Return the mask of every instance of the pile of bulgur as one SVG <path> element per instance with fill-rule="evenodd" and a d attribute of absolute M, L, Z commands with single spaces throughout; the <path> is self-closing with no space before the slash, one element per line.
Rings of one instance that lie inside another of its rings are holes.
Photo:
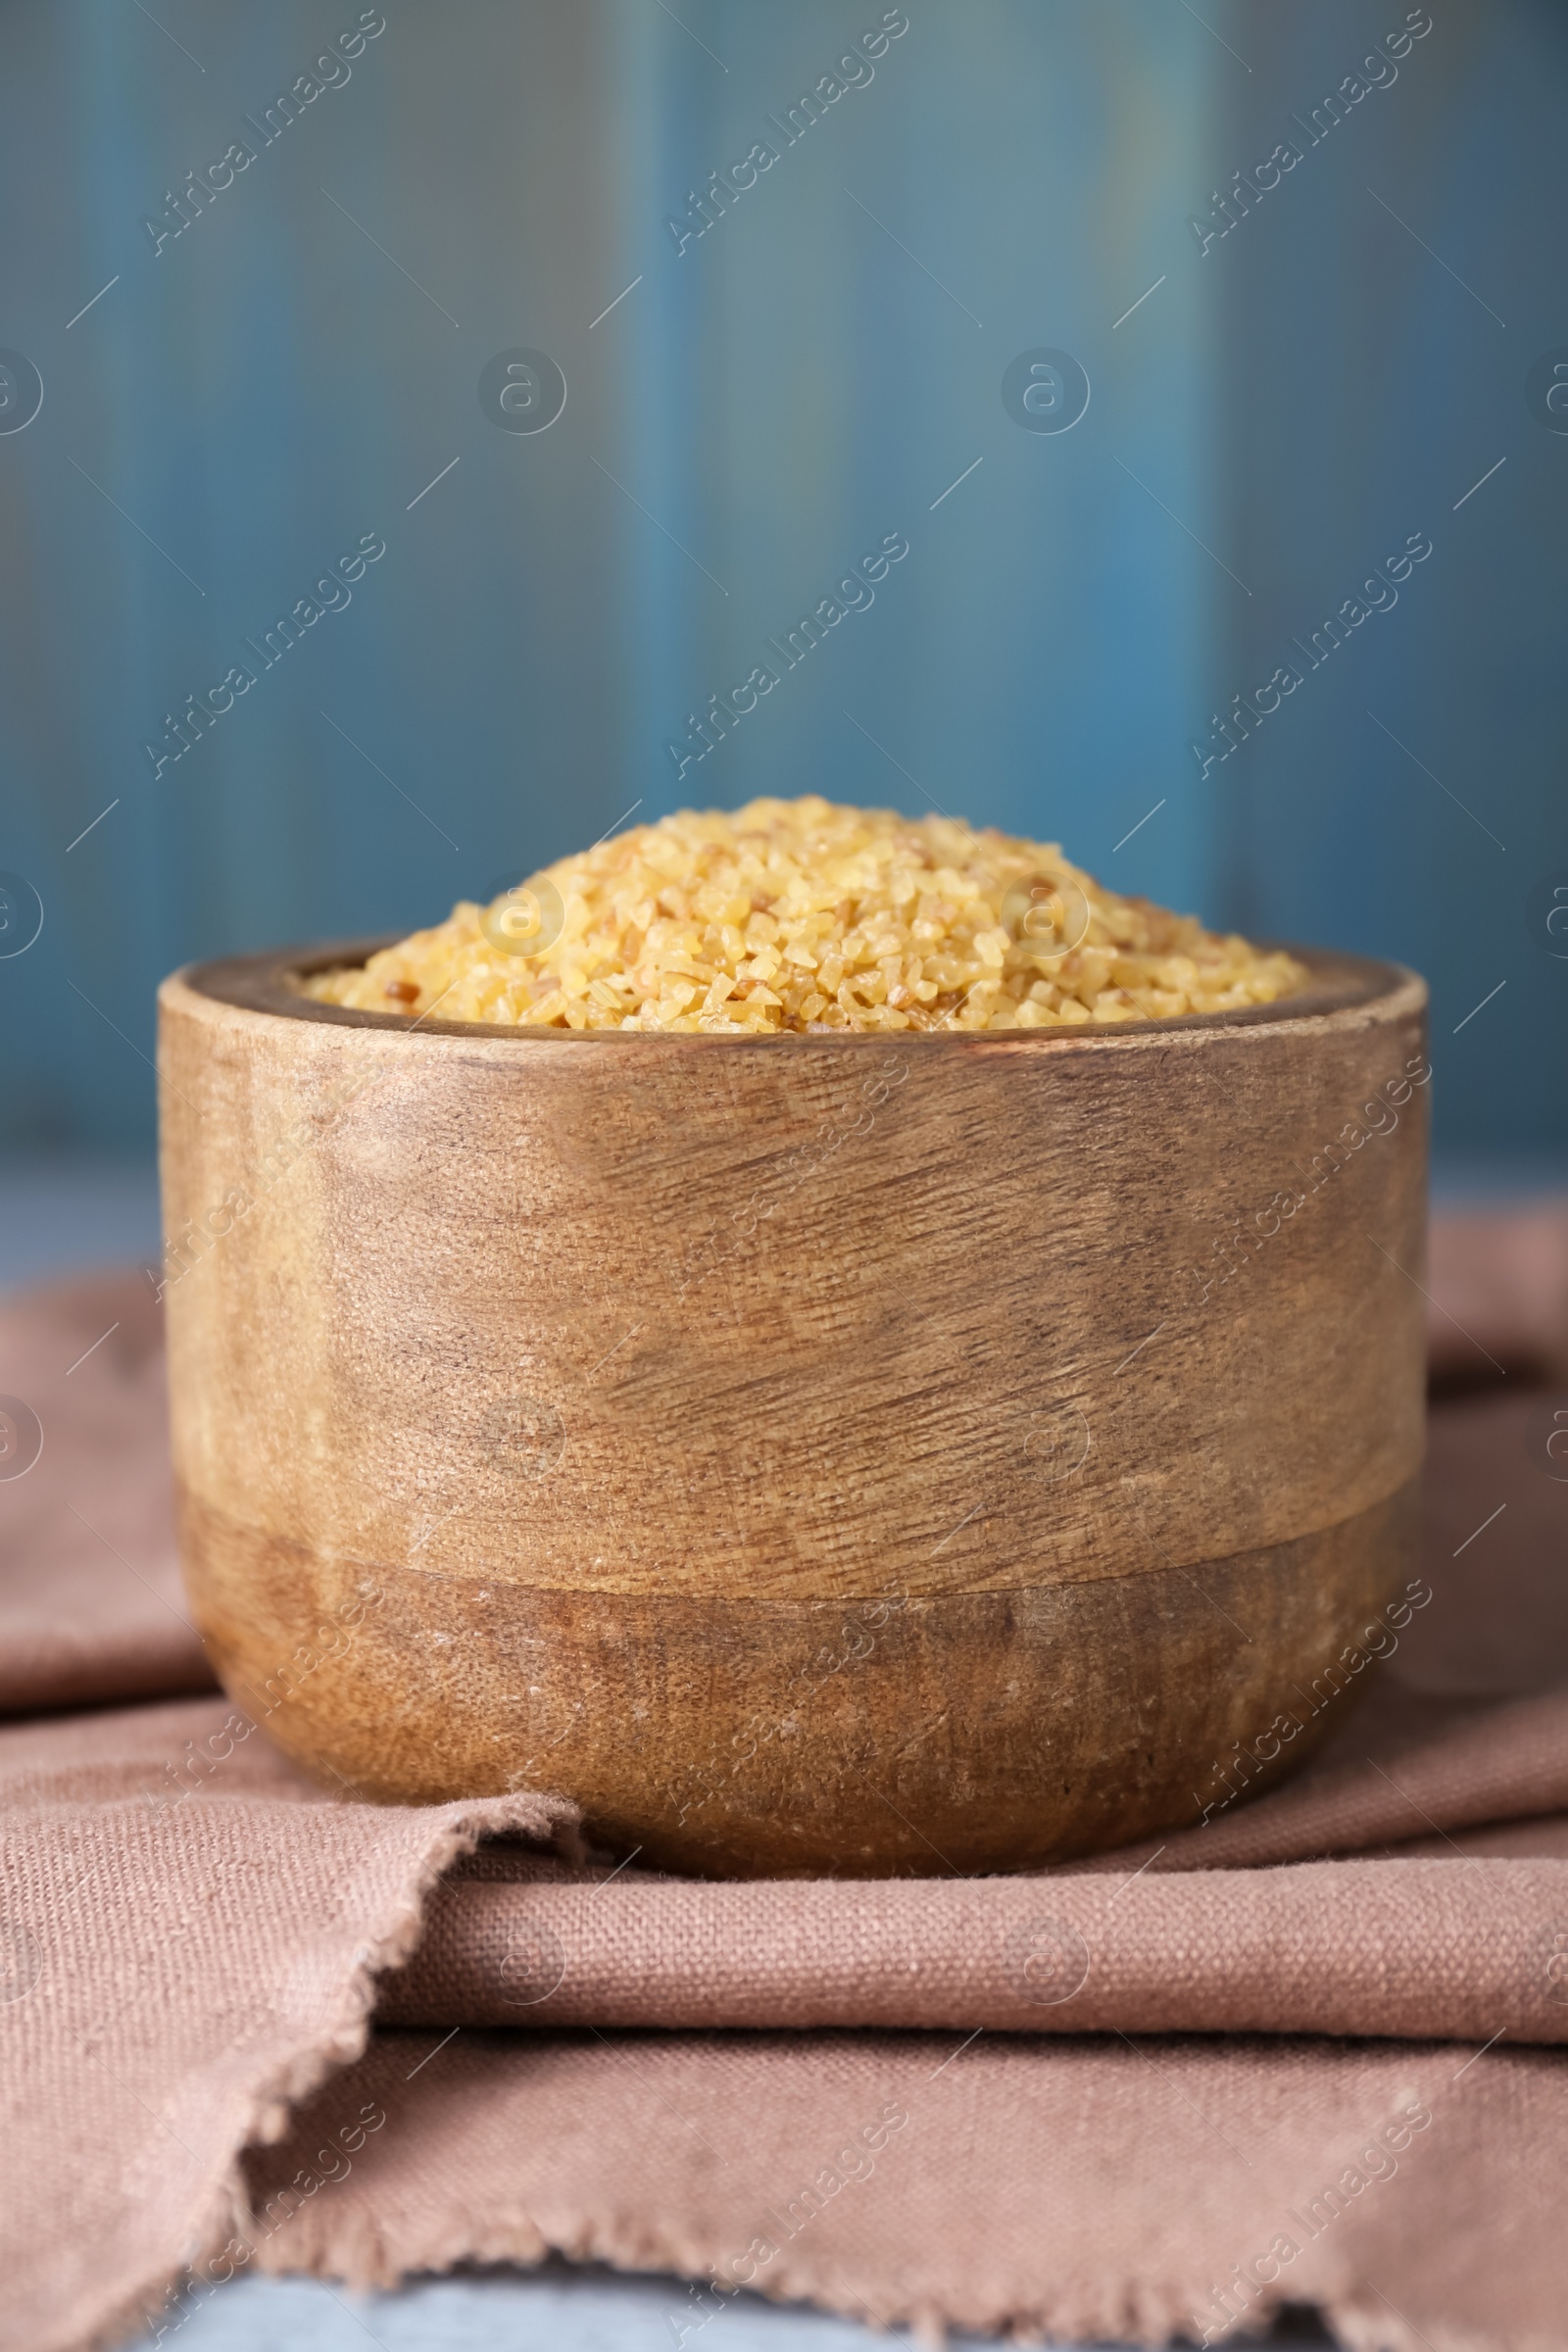
<path fill-rule="evenodd" d="M 749 1034 L 830 1030 L 988 1031 L 1167 1017 L 1267 1003 L 1304 987 L 1308 974 L 1292 957 L 1208 932 L 1195 919 L 1106 890 L 1050 847 L 949 819 L 841 807 L 811 795 L 795 801 L 760 799 L 733 812 L 679 812 L 555 863 L 487 907 L 462 901 L 447 921 L 372 956 L 364 967 L 319 973 L 304 984 L 313 997 L 341 1005 L 520 1026 Z"/>

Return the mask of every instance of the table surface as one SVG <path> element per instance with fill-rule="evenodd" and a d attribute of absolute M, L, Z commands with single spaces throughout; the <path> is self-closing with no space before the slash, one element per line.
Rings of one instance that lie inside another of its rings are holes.
<path fill-rule="evenodd" d="M 687 2285 L 677 2278 L 632 2277 L 552 2261 L 535 2272 L 505 2270 L 415 2281 L 393 2292 L 362 2296 L 310 2278 L 242 2278 L 171 2311 L 160 2332 L 149 2332 L 126 2352 L 177 2344 L 179 2352 L 354 2352 L 372 2342 L 391 2352 L 491 2352 L 495 2346 L 568 2352 L 677 2352 L 682 2341 L 705 2352 L 872 2352 L 876 2343 L 908 2339 L 903 2329 L 879 2338 L 862 2324 L 740 2293 L 701 2333 L 691 2327 Z M 0 1166 L 0 1290 L 85 1271 L 157 1260 L 160 1249 L 156 1176 L 149 1164 L 32 1159 Z M 1480 1168 L 1454 1172 L 1447 1194 L 1459 1200 L 1512 1198 L 1544 1188 L 1533 1170 Z M 1307 2315 L 1289 2314 L 1267 2340 L 1275 2345 L 1325 2346 L 1333 2340 Z"/>
<path fill-rule="evenodd" d="M 902 2328 L 878 2336 L 862 2324 L 741 2293 L 700 2329 L 693 2323 L 686 2282 L 674 2278 L 627 2277 L 554 2263 L 538 2272 L 498 2271 L 416 2281 L 394 2292 L 361 2295 L 306 2278 L 256 2278 L 233 2282 L 169 2315 L 161 2344 L 184 2352 L 362 2352 L 372 2342 L 388 2352 L 677 2352 L 683 2341 L 689 2352 L 862 2352 L 912 2340 Z M 1304 2313 L 1285 2316 L 1264 2343 L 1298 2352 L 1334 2341 Z M 995 2340 L 956 2333 L 948 2339 L 954 2350 Z M 149 2333 L 125 2352 L 152 2352 L 158 2338 Z"/>
<path fill-rule="evenodd" d="M 541 2352 L 676 2352 L 683 2325 L 690 2352 L 868 2352 L 877 2339 L 861 2324 L 740 2295 L 699 2334 L 684 2281 L 671 2278 L 633 2278 L 553 2264 L 540 2273 L 501 2271 L 466 2277 L 420 2279 L 394 2292 L 360 2295 L 311 2279 L 259 2278 L 226 2285 L 194 2304 L 162 2340 L 183 2352 L 361 2352 L 372 2341 L 390 2352 L 493 2352 L 493 2347 L 539 2347 Z M 149 2335 L 127 2352 L 152 2352 L 155 2336 Z"/>

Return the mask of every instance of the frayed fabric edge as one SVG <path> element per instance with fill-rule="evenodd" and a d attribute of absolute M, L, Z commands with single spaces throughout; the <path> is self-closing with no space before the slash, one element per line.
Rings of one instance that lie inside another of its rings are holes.
<path fill-rule="evenodd" d="M 943 2348 L 952 2332 L 982 2332 L 1015 2343 L 1240 2347 L 1257 2342 L 1292 2297 L 1260 2301 L 1230 2329 L 1202 2336 L 1194 2318 L 1207 2289 L 1196 2283 L 1186 2291 L 1146 2279 L 1071 2283 L 1028 2297 L 913 2288 L 834 2266 L 819 2268 L 800 2258 L 779 2263 L 745 2290 L 778 2304 L 807 2306 L 864 2323 L 879 2331 L 905 2326 L 921 2345 Z M 417 2249 L 397 2245 L 370 2215 L 303 2210 L 292 2219 L 287 2245 L 262 2249 L 258 2268 L 269 2275 L 327 2278 L 355 2292 L 390 2291 L 412 2278 L 504 2265 L 535 2270 L 553 2255 L 635 2276 L 715 2284 L 725 2249 L 663 2224 L 617 2225 L 588 2214 L 546 2228 L 520 2207 L 476 2230 L 469 2216 L 456 2210 L 429 2225 Z M 1368 2293 L 1354 2290 L 1307 2300 L 1346 2352 L 1560 2352 L 1560 2339 L 1484 2335 L 1426 2319 L 1421 2328 Z"/>
<path fill-rule="evenodd" d="M 159 2318 L 195 2284 L 227 2283 L 201 2278 L 237 2241 L 246 2250 L 227 2276 L 249 2266 L 261 2250 L 251 2243 L 252 2213 L 241 2161 L 247 2149 L 275 2141 L 286 2132 L 290 2110 L 364 2053 L 368 2039 L 378 1975 L 405 1964 L 418 1943 L 425 1903 L 453 1862 L 475 1849 L 487 1835 L 520 1835 L 552 1846 L 570 1862 L 584 1859 L 579 1809 L 565 1797 L 528 1793 L 457 1802 L 416 1855 L 380 1934 L 361 1938 L 336 2002 L 334 2016 L 307 2044 L 269 2061 L 245 2088 L 227 2165 L 190 2219 L 183 2254 L 168 2250 L 130 2286 L 115 2288 L 100 2311 L 74 2316 L 37 2345 L 37 2352 L 109 2352 L 134 2333 L 157 2328 Z"/>

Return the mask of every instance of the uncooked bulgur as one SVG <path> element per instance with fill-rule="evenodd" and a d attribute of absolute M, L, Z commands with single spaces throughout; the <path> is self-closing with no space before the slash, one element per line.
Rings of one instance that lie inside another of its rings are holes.
<path fill-rule="evenodd" d="M 812 795 L 794 801 L 760 799 L 733 812 L 679 812 L 552 864 L 487 907 L 461 901 L 448 920 L 372 956 L 365 966 L 320 973 L 304 984 L 313 997 L 336 1004 L 516 1026 L 746 1034 L 830 1030 L 986 1031 L 1160 1018 L 1268 1003 L 1303 988 L 1309 975 L 1292 957 L 1204 930 L 1198 920 L 1107 890 L 1050 847 L 949 819 L 841 807 Z"/>

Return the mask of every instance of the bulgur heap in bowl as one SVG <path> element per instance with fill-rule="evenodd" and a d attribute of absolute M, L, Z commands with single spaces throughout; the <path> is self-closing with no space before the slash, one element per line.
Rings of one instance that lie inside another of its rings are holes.
<path fill-rule="evenodd" d="M 1309 975 L 1294 958 L 1103 887 L 1057 849 L 939 815 L 911 818 L 807 798 L 756 800 L 736 811 L 677 812 L 557 861 L 486 906 L 460 901 L 447 920 L 371 956 L 364 966 L 318 972 L 301 984 L 314 999 L 344 1006 L 512 1026 L 749 1035 L 831 1030 L 997 1031 L 1165 1018 L 1267 1004 L 1305 988 Z"/>

